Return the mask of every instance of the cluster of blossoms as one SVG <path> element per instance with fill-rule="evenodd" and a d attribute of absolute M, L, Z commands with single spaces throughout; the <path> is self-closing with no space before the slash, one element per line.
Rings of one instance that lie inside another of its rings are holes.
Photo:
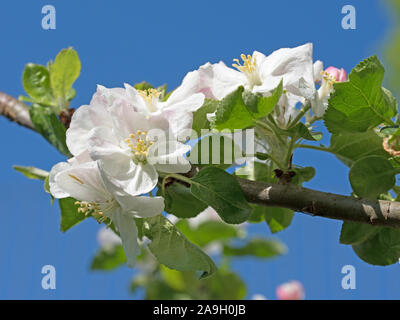
<path fill-rule="evenodd" d="M 57 198 L 74 197 L 77 201 L 77 210 L 95 218 L 100 222 L 113 223 L 120 235 L 129 266 L 133 266 L 140 251 L 137 238 L 138 231 L 135 222 L 134 217 L 148 218 L 159 214 L 164 210 L 164 198 L 152 196 L 152 192 L 157 185 L 160 174 L 183 173 L 190 171 L 190 162 L 184 157 L 190 149 L 181 133 L 192 126 L 194 112 L 202 106 L 205 98 L 220 100 L 240 86 L 254 93 L 266 96 L 283 80 L 284 93 L 272 115 L 283 129 L 298 113 L 297 104 L 311 103 L 313 112 L 319 118 L 327 107 L 327 99 L 332 91 L 334 82 L 347 80 L 345 72 L 331 67 L 324 71 L 320 61 L 312 62 L 312 43 L 291 49 L 280 49 L 267 56 L 257 52 L 234 60 L 233 69 L 228 67 L 222 62 L 215 64 L 207 63 L 195 71 L 188 73 L 179 87 L 166 99 L 158 89 L 139 90 L 127 84 L 122 88 L 108 89 L 99 85 L 89 105 L 82 106 L 74 113 L 67 134 L 67 145 L 73 157 L 66 162 L 59 163 L 52 168 L 49 180 L 51 194 Z M 320 89 L 316 89 L 315 84 L 319 80 L 321 83 Z"/>

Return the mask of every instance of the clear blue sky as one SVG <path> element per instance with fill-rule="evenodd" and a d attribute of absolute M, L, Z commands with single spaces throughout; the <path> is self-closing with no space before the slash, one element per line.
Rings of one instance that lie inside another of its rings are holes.
<path fill-rule="evenodd" d="M 323 1 L 319 0 L 297 1 L 282 0 L 276 1 L 208 1 L 103 1 L 9 0 L 0 2 L 0 40 L 0 90 L 15 96 L 23 93 L 21 76 L 25 63 L 32 62 L 44 64 L 62 48 L 73 46 L 78 52 L 83 63 L 82 73 L 75 86 L 78 92 L 73 107 L 88 103 L 98 83 L 107 86 L 122 86 L 123 82 L 134 83 L 146 80 L 157 85 L 167 83 L 170 89 L 178 85 L 184 75 L 207 61 L 217 62 L 221 59 L 229 63 L 242 53 L 251 53 L 254 49 L 267 53 L 281 47 L 295 46 L 308 42 L 314 42 L 314 58 L 323 60 L 327 64 L 350 69 L 366 56 L 381 52 L 381 46 L 391 27 L 390 17 L 382 1 L 351 0 L 357 11 L 357 30 L 345 30 L 341 28 L 341 9 L 348 1 Z M 0 298 L 69 299 L 103 299 L 133 298 L 127 291 L 132 271 L 125 267 L 111 273 L 90 273 L 89 263 L 97 248 L 96 235 L 99 226 L 91 220 L 83 223 L 66 234 L 59 232 L 59 213 L 56 205 L 51 208 L 48 195 L 43 192 L 41 183 L 29 180 L 12 170 L 12 164 L 31 165 L 47 169 L 64 158 L 36 134 L 0 118 L 0 198 L 1 202 L 0 219 Z M 234 264 L 235 268 L 247 282 L 250 295 L 258 292 L 274 299 L 274 288 L 282 282 L 293 279 L 299 280 L 305 285 L 307 298 L 321 299 L 400 298 L 399 264 L 388 267 L 374 267 L 366 264 L 356 257 L 351 248 L 338 243 L 341 223 L 297 214 L 291 227 L 278 235 L 289 247 L 289 253 L 285 257 L 270 261 L 244 259 Z M 311 151 L 301 151 L 296 154 L 294 160 L 297 164 L 314 165 L 318 174 L 307 186 L 325 191 L 347 194 L 351 191 L 347 178 L 347 169 L 332 156 Z M 55 265 L 57 272 L 57 290 L 45 292 L 41 287 L 41 267 L 46 264 Z M 47 4 L 53 4 L 57 11 L 57 30 L 47 31 L 41 29 L 41 7 Z M 344 291 L 341 287 L 341 267 L 347 264 L 355 265 L 357 273 L 357 290 Z M 267 226 L 263 224 L 251 228 L 251 234 L 270 236 Z"/>

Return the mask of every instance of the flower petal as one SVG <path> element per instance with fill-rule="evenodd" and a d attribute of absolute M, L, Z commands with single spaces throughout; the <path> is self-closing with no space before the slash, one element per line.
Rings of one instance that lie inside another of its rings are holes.
<path fill-rule="evenodd" d="M 71 167 L 56 174 L 54 180 L 58 187 L 70 196 L 81 201 L 97 202 L 101 203 L 111 199 L 111 195 L 107 191 L 104 186 L 103 182 L 99 173 L 97 162 L 91 162 Z"/>
<path fill-rule="evenodd" d="M 246 85 L 247 81 L 246 77 L 240 72 L 226 66 L 222 61 L 217 64 L 213 64 L 213 75 L 212 92 L 215 97 L 219 100 L 223 98 L 227 95 L 235 90 L 241 85 Z"/>
<path fill-rule="evenodd" d="M 188 172 L 191 168 L 190 164 L 188 160 L 184 158 L 184 155 L 190 150 L 190 146 L 177 141 L 169 140 L 167 141 L 156 142 L 149 150 L 147 159 L 149 163 L 155 166 L 157 170 L 164 172 L 171 173 L 181 173 Z"/>
<path fill-rule="evenodd" d="M 133 218 L 122 211 L 121 208 L 119 208 L 113 212 L 111 218 L 120 235 L 122 241 L 122 245 L 127 259 L 127 265 L 132 268 L 136 265 L 136 258 L 140 253 L 140 249 L 137 238 L 138 236 L 138 232 L 136 224 Z"/>
<path fill-rule="evenodd" d="M 122 194 L 126 193 L 133 196 L 144 194 L 149 192 L 153 190 L 157 184 L 158 180 L 158 175 L 155 168 L 149 164 L 135 164 L 132 160 L 130 163 L 130 168 L 128 171 L 124 172 L 119 175 L 110 175 L 107 171 L 103 161 L 99 162 L 100 173 L 107 189 L 112 195 L 118 194 Z"/>
<path fill-rule="evenodd" d="M 123 195 L 117 194 L 116 199 L 119 203 L 124 211 L 130 214 L 134 217 L 141 217 L 143 218 L 155 216 L 162 213 L 164 209 L 164 198 L 162 197 L 135 196 L 131 196 L 127 194 Z"/>
<path fill-rule="evenodd" d="M 66 162 L 60 162 L 52 167 L 52 168 L 49 175 L 49 180 L 50 192 L 54 197 L 59 199 L 61 198 L 65 198 L 71 196 L 64 189 L 60 188 L 55 179 L 57 175 L 58 174 L 63 171 L 68 169 L 72 167 L 71 166 L 70 164 Z"/>
<path fill-rule="evenodd" d="M 259 70 L 262 81 L 262 85 L 255 87 L 253 91 L 262 93 L 266 93 L 276 88 L 281 80 L 283 80 L 284 89 L 295 95 L 301 95 L 299 88 L 299 81 L 302 77 L 310 86 L 314 86 L 314 80 L 312 54 L 313 47 L 311 43 L 306 44 L 295 48 L 283 48 L 275 51 L 265 59 Z"/>
<path fill-rule="evenodd" d="M 76 110 L 72 117 L 70 126 L 66 133 L 66 142 L 69 149 L 71 153 L 75 156 L 83 152 L 87 149 L 88 141 L 91 130 L 95 127 L 111 127 L 112 125 L 111 119 L 108 114 L 103 104 L 95 104 L 82 106 Z"/>

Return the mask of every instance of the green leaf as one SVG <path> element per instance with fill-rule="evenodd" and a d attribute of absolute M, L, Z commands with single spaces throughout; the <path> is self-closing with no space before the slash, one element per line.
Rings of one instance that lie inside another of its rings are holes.
<path fill-rule="evenodd" d="M 252 209 L 248 204 L 240 187 L 236 179 L 225 171 L 221 169 L 213 167 L 208 167 L 203 169 L 193 178 L 192 178 L 191 191 L 194 196 L 205 203 L 214 208 L 219 215 L 226 223 L 237 224 L 245 222 L 248 218 L 252 210 Z"/>
<path fill-rule="evenodd" d="M 205 99 L 203 106 L 201 107 L 193 113 L 193 122 L 192 129 L 197 132 L 198 136 L 199 137 L 203 136 L 201 131 L 202 129 L 206 130 L 210 130 L 211 128 L 209 120 L 207 118 L 207 114 L 215 112 L 219 103 L 219 101 L 210 99 Z"/>
<path fill-rule="evenodd" d="M 307 182 L 313 179 L 316 173 L 315 169 L 312 167 L 296 167 L 292 170 L 297 174 L 293 177 L 292 182 L 298 185 L 302 185 L 303 182 Z"/>
<path fill-rule="evenodd" d="M 380 230 L 372 237 L 367 240 L 362 242 L 358 244 L 353 245 L 353 249 L 357 256 L 366 262 L 373 265 L 378 265 L 383 266 L 393 264 L 398 262 L 400 257 L 400 230 L 388 227 L 380 228 Z"/>
<path fill-rule="evenodd" d="M 69 157 L 70 153 L 67 147 L 66 142 L 66 130 L 64 126 L 58 119 L 56 115 L 52 109 L 38 104 L 33 104 L 29 109 L 30 117 L 35 128 L 41 135 L 59 151 L 63 154 Z"/>
<path fill-rule="evenodd" d="M 215 118 L 213 127 L 219 130 L 227 129 L 232 130 L 239 129 L 243 129 L 254 125 L 255 121 L 268 115 L 272 111 L 282 95 L 283 89 L 282 80 L 277 88 L 272 91 L 270 97 L 263 97 L 244 90 L 245 89 L 241 86 L 221 100 L 216 110 Z"/>
<path fill-rule="evenodd" d="M 350 169 L 349 178 L 351 185 L 354 191 L 358 196 L 375 199 L 381 194 L 386 192 L 392 188 L 395 184 L 396 180 L 395 181 L 396 169 L 392 165 L 389 160 L 379 156 L 368 156 L 360 159 L 355 162 Z"/>
<path fill-rule="evenodd" d="M 374 131 L 370 130 L 362 133 L 336 134 L 332 134 L 329 150 L 341 161 L 346 165 L 350 167 L 356 161 L 367 156 L 373 155 L 385 157 L 389 157 L 389 154 L 383 149 L 382 144 L 382 139 Z"/>
<path fill-rule="evenodd" d="M 273 182 L 274 180 L 275 174 L 272 167 L 265 163 L 257 162 L 253 162 L 253 164 L 249 165 L 239 168 L 235 171 L 235 175 L 242 178 L 254 181 L 256 181 Z"/>
<path fill-rule="evenodd" d="M 134 85 L 134 88 L 138 90 L 146 90 L 154 88 L 154 86 L 149 83 L 145 81 L 143 81 Z"/>
<path fill-rule="evenodd" d="M 200 249 L 195 245 L 187 240 L 187 239 L 170 221 L 161 215 L 158 216 L 144 219 L 143 230 L 144 235 L 151 240 L 149 248 L 159 262 L 163 264 L 169 268 L 181 271 L 202 271 L 201 278 L 207 277 L 213 274 L 217 269 L 213 261 Z"/>
<path fill-rule="evenodd" d="M 245 298 L 246 294 L 246 286 L 242 279 L 236 274 L 228 270 L 221 269 L 211 278 L 205 279 L 205 286 L 207 286 L 207 291 L 209 295 L 208 299 L 215 300 L 240 300 Z"/>
<path fill-rule="evenodd" d="M 220 102 L 215 115 L 214 128 L 218 130 L 229 129 L 229 130 L 242 129 L 254 125 L 254 120 L 252 115 L 244 103 L 242 96 L 244 89 L 241 85 L 238 89 L 229 94 L 224 98 Z"/>
<path fill-rule="evenodd" d="M 165 200 L 165 211 L 174 215 L 180 218 L 188 218 L 197 216 L 201 212 L 207 208 L 206 204 L 194 197 L 190 191 L 190 188 L 178 182 L 175 182 L 165 188 L 165 192 L 163 196 Z M 158 190 L 158 195 L 161 195 L 161 189 Z"/>
<path fill-rule="evenodd" d="M 248 219 L 249 224 L 250 223 L 254 223 L 256 224 L 265 221 L 264 215 L 265 209 L 265 207 L 252 204 L 253 210 L 251 214 Z"/>
<path fill-rule="evenodd" d="M 192 242 L 202 247 L 214 241 L 223 241 L 238 237 L 239 237 L 240 233 L 238 229 L 233 226 L 220 221 L 206 221 L 201 224 L 195 228 L 191 228 L 187 220 L 180 220 L 175 226 Z"/>
<path fill-rule="evenodd" d="M 242 158 L 242 151 L 238 145 L 234 143 L 233 139 L 229 137 L 218 134 L 214 134 L 204 137 L 197 142 L 191 150 L 188 158 L 191 163 L 199 166 L 200 167 L 214 166 L 222 169 L 226 169 L 230 167 L 238 158 Z"/>
<path fill-rule="evenodd" d="M 42 103 L 48 105 L 53 105 L 54 99 L 50 83 L 50 77 L 48 69 L 44 66 L 31 63 L 26 65 L 23 75 L 23 86 L 26 92 L 34 101 L 38 103 Z"/>
<path fill-rule="evenodd" d="M 286 246 L 281 242 L 277 240 L 269 240 L 257 238 L 252 239 L 243 246 L 239 247 L 235 247 L 227 245 L 225 245 L 223 251 L 224 255 L 231 256 L 253 256 L 259 258 L 271 258 L 276 256 L 286 254 L 287 250 Z"/>
<path fill-rule="evenodd" d="M 48 177 L 49 173 L 47 171 L 31 166 L 19 166 L 15 165 L 13 166 L 14 170 L 15 170 L 21 173 L 28 178 L 33 179 L 44 180 Z"/>
<path fill-rule="evenodd" d="M 239 276 L 226 268 L 220 268 L 212 277 L 199 281 L 196 278 L 193 273 L 185 272 L 180 272 L 168 269 L 162 266 L 161 271 L 162 277 L 171 289 L 180 292 L 180 296 L 187 299 L 204 299 L 208 300 L 235 299 L 244 299 L 246 294 L 246 286 Z M 174 299 L 179 297 L 175 292 Z M 171 299 L 171 295 L 166 298 Z"/>
<path fill-rule="evenodd" d="M 64 199 L 59 199 L 59 205 L 61 212 L 61 217 L 60 228 L 62 232 L 65 232 L 85 219 L 86 219 L 86 217 L 84 213 L 78 212 L 77 207 L 74 203 L 78 200 L 71 198 L 62 198 Z"/>
<path fill-rule="evenodd" d="M 291 223 L 295 212 L 289 209 L 277 207 L 267 207 L 269 208 L 265 208 L 265 212 L 264 214 L 265 220 L 267 223 L 272 233 L 276 233 L 281 231 L 287 228 Z"/>
<path fill-rule="evenodd" d="M 108 248 L 103 248 L 99 250 L 93 259 L 91 266 L 91 270 L 95 270 L 110 271 L 115 269 L 125 264 L 126 262 L 126 257 L 122 245 L 115 245 Z"/>
<path fill-rule="evenodd" d="M 376 56 L 373 56 L 363 61 L 353 69 L 349 76 L 349 82 L 334 83 L 334 91 L 331 95 L 329 101 L 329 106 L 324 116 L 326 126 L 331 133 L 354 132 L 364 132 L 382 123 L 392 124 L 391 118 L 396 114 L 397 110 L 392 97 L 385 88 L 384 90 L 381 86 L 384 75 L 384 69 Z"/>
<path fill-rule="evenodd" d="M 250 92 L 246 91 L 243 94 L 243 100 L 246 106 L 252 114 L 252 117 L 255 119 L 263 118 L 273 111 L 281 96 L 283 92 L 283 79 L 275 90 L 272 91 L 270 96 L 264 97 L 259 95 L 255 95 Z"/>
<path fill-rule="evenodd" d="M 54 96 L 58 99 L 58 105 L 62 108 L 64 108 L 67 100 L 71 97 L 72 93 L 72 86 L 75 81 L 79 76 L 81 69 L 81 63 L 78 55 L 76 51 L 72 48 L 68 48 L 60 51 L 56 57 L 54 63 L 50 64 L 49 68 L 50 72 L 50 81 Z"/>
<path fill-rule="evenodd" d="M 294 127 L 289 129 L 285 131 L 281 130 L 283 134 L 288 135 L 292 137 L 296 140 L 301 138 L 306 140 L 315 141 L 319 138 L 319 133 L 314 133 L 309 130 L 302 122 L 298 122 Z M 318 138 L 316 140 L 315 136 L 316 137 Z"/>
<path fill-rule="evenodd" d="M 349 245 L 358 244 L 363 242 L 373 237 L 380 229 L 379 227 L 373 226 L 367 224 L 344 221 L 342 225 L 340 237 L 340 243 Z"/>
<path fill-rule="evenodd" d="M 381 133 L 387 136 L 390 136 L 395 134 L 398 135 L 400 134 L 399 130 L 399 126 L 397 125 L 395 126 L 386 126 L 380 129 L 380 133 Z"/>

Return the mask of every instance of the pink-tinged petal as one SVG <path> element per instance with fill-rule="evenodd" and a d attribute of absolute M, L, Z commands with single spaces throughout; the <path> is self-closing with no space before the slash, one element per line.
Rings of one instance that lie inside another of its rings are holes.
<path fill-rule="evenodd" d="M 214 95 L 212 89 L 213 85 L 213 81 L 214 75 L 213 66 L 211 63 L 207 62 L 207 63 L 201 66 L 197 71 L 198 71 L 199 79 L 199 84 L 197 90 L 197 92 L 202 93 L 204 94 L 205 98 L 213 99 L 217 99 Z"/>
<path fill-rule="evenodd" d="M 108 106 L 112 105 L 115 101 L 118 101 L 128 103 L 129 98 L 124 88 L 107 88 L 103 86 L 99 85 L 97 87 L 96 98 L 94 99 L 100 99 L 100 100 L 104 105 Z"/>
<path fill-rule="evenodd" d="M 66 142 L 69 149 L 71 153 L 75 156 L 83 152 L 87 149 L 88 145 L 88 140 L 91 130 L 95 127 L 112 127 L 111 119 L 104 105 L 98 104 L 94 104 L 92 105 L 86 105 L 82 106 L 76 110 L 72 117 L 70 126 L 66 133 Z"/>
<path fill-rule="evenodd" d="M 276 291 L 276 295 L 279 300 L 303 300 L 305 296 L 304 291 L 304 289 L 301 283 L 297 281 L 290 281 L 292 282 L 285 283 L 277 287 Z"/>
<path fill-rule="evenodd" d="M 172 107 L 175 105 L 186 105 L 188 100 L 194 95 L 198 97 L 202 97 L 204 101 L 204 97 L 202 93 L 199 93 L 201 88 L 201 79 L 199 71 L 192 71 L 187 74 L 183 80 L 181 85 L 173 91 L 171 95 L 168 99 L 165 105 L 165 108 Z M 190 106 L 188 106 L 188 111 L 194 111 L 198 109 L 189 110 Z M 201 106 L 200 104 L 197 108 Z"/>
<path fill-rule="evenodd" d="M 338 79 L 339 82 L 344 82 L 348 80 L 348 76 L 346 71 L 344 71 L 346 70 L 342 68 L 340 71 L 340 75 Z"/>
<path fill-rule="evenodd" d="M 347 81 L 348 77 L 347 78 L 347 73 L 343 68 L 341 69 L 335 68 L 337 67 L 329 66 L 325 71 L 325 73 L 334 78 L 334 80 L 338 82 L 342 82 Z"/>

